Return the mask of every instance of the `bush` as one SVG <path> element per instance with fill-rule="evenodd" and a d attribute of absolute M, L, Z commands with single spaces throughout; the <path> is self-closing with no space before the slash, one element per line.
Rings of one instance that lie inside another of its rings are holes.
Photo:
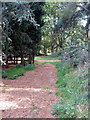
<path fill-rule="evenodd" d="M 66 48 L 65 49 L 52 54 L 53 57 L 57 57 L 62 60 L 67 60 L 71 63 L 69 64 L 72 64 L 72 66 L 78 66 L 80 64 L 85 64 L 83 63 L 87 62 L 88 58 L 88 52 L 86 48 L 87 47 L 79 47 L 72 45 L 70 47 Z"/>

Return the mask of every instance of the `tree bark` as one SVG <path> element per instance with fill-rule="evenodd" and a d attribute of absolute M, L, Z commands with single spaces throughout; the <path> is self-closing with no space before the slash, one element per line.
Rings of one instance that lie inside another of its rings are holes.
<path fill-rule="evenodd" d="M 21 49 L 21 64 L 24 65 L 24 59 L 22 47 Z"/>
<path fill-rule="evenodd" d="M 6 68 L 8 68 L 8 51 L 9 47 L 8 42 L 8 35 L 6 38 Z"/>
<path fill-rule="evenodd" d="M 14 56 L 14 65 L 15 63 L 15 54 Z"/>
<path fill-rule="evenodd" d="M 31 64 L 31 54 L 30 52 L 28 59 L 28 64 Z"/>
<path fill-rule="evenodd" d="M 32 59 L 33 57 L 33 61 L 32 61 L 34 65 L 34 53 L 33 51 L 32 57 L 33 55 Z"/>

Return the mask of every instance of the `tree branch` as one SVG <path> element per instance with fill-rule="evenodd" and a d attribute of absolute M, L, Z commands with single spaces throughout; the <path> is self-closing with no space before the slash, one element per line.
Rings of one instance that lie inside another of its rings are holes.
<path fill-rule="evenodd" d="M 77 5 L 77 7 L 81 7 L 82 8 L 87 12 L 90 14 L 90 12 L 87 8 L 83 7 L 85 6 Z"/>

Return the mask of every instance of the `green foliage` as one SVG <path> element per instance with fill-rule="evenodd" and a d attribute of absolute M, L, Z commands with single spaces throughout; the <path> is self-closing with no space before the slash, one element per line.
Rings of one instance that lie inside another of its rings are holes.
<path fill-rule="evenodd" d="M 60 59 L 62 58 L 59 58 L 61 54 L 61 52 L 59 50 L 58 52 L 52 53 L 51 57 L 52 55 L 52 57 L 56 57 Z"/>
<path fill-rule="evenodd" d="M 56 62 L 48 62 L 56 66 L 57 69 L 58 67 L 58 66 L 60 62 L 60 61 Z"/>
<path fill-rule="evenodd" d="M 12 88 L 9 86 L 7 86 L 2 89 L 5 90 Z"/>
<path fill-rule="evenodd" d="M 26 71 L 33 70 L 36 68 L 34 64 L 29 64 L 25 66 L 25 69 Z"/>
<path fill-rule="evenodd" d="M 33 110 L 38 109 L 38 107 L 33 105 L 30 109 Z"/>
<path fill-rule="evenodd" d="M 73 20 L 73 17 L 75 19 L 76 18 L 75 14 L 76 8 L 76 4 L 78 3 L 74 2 L 70 2 L 72 3 L 68 3 L 66 7 L 65 9 L 64 7 L 64 11 L 62 16 L 60 20 L 59 22 L 58 20 L 58 22 L 54 29 L 55 29 L 56 33 L 57 32 L 59 31 L 59 33 L 62 27 L 64 31 L 68 26 L 70 26 L 72 23 L 73 21 L 73 23 L 77 21 Z"/>
<path fill-rule="evenodd" d="M 73 46 L 72 44 L 71 46 L 64 48 L 64 50 L 59 51 L 56 53 L 52 54 L 52 57 L 60 57 L 61 60 L 65 60 L 69 62 L 70 65 L 74 66 L 83 65 L 86 61 L 87 63 L 88 57 L 88 53 L 87 48 L 88 50 L 87 46 L 81 46 L 77 47 L 77 45 L 75 46 L 76 45 Z"/>
<path fill-rule="evenodd" d="M 15 66 L 17 67 L 12 68 L 9 70 L 4 71 L 5 75 L 4 76 L 9 79 L 13 79 L 11 80 L 15 79 L 20 76 L 25 75 L 23 74 L 27 71 L 34 70 L 36 68 L 34 64 L 29 64 L 25 66 L 21 66 L 19 63 L 18 65 Z M 8 76 L 5 76 L 6 75 Z"/>
<path fill-rule="evenodd" d="M 41 62 L 35 61 L 36 64 L 43 65 L 47 63 L 45 62 Z"/>
<path fill-rule="evenodd" d="M 8 78 L 12 80 L 15 79 L 20 76 L 24 75 L 24 72 L 19 72 L 21 73 L 18 73 L 14 75 L 11 77 Z"/>
<path fill-rule="evenodd" d="M 54 87 L 44 87 L 46 88 L 42 88 L 45 89 L 52 89 Z"/>
<path fill-rule="evenodd" d="M 8 74 L 6 71 L 2 71 L 2 78 L 7 78 Z"/>
<path fill-rule="evenodd" d="M 55 83 L 57 83 L 58 91 L 57 90 L 56 95 L 60 96 L 60 102 L 54 105 L 54 112 L 51 114 L 55 115 L 60 118 L 88 118 L 88 95 L 87 90 L 88 84 L 88 80 L 87 73 L 88 75 L 87 68 L 86 66 L 81 67 L 81 70 L 79 66 L 79 70 L 78 68 L 71 67 L 69 63 L 64 61 L 61 61 L 61 63 L 58 63 L 56 67 L 57 67 L 58 75 L 58 81 Z"/>
<path fill-rule="evenodd" d="M 33 3 L 23 2 L 12 2 L 4 3 L 2 2 L 2 21 L 3 21 L 1 26 L 4 36 L 3 49 L 2 49 L 6 56 L 6 60 L 8 57 L 7 57 L 9 53 L 22 58 L 21 61 L 22 59 L 21 63 L 23 64 L 24 55 L 27 55 L 26 57 L 28 58 L 29 57 L 28 55 L 31 55 L 30 59 L 31 59 L 31 62 L 35 61 L 32 58 L 34 58 L 34 55 L 37 53 L 40 40 L 41 40 L 41 28 L 43 25 L 43 20 L 41 19 L 43 14 L 44 14 L 43 7 L 44 3 L 42 2 L 35 2 L 32 4 Z M 33 32 L 30 32 L 31 31 Z"/>

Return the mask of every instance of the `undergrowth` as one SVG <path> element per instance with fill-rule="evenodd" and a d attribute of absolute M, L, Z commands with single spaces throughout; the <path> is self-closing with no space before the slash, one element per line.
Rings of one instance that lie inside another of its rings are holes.
<path fill-rule="evenodd" d="M 88 74 L 86 65 L 84 68 L 84 66 L 78 69 L 77 67 L 71 67 L 68 61 L 62 61 L 59 63 L 60 62 L 51 63 L 55 65 L 56 65 L 58 77 L 58 81 L 56 82 L 58 89 L 56 93 L 60 98 L 60 99 L 59 103 L 55 104 L 54 105 L 54 112 L 52 114 L 59 118 L 88 118 L 88 95 L 87 91 L 89 90 L 87 90 L 88 84 L 88 78 L 87 76 Z"/>
<path fill-rule="evenodd" d="M 11 80 L 15 79 L 20 76 L 25 75 L 23 74 L 27 71 L 34 70 L 36 68 L 34 64 L 29 64 L 25 66 L 21 66 L 20 64 L 17 64 L 16 67 L 12 68 L 9 70 L 2 71 L 2 78 L 4 78 L 13 79 Z"/>

